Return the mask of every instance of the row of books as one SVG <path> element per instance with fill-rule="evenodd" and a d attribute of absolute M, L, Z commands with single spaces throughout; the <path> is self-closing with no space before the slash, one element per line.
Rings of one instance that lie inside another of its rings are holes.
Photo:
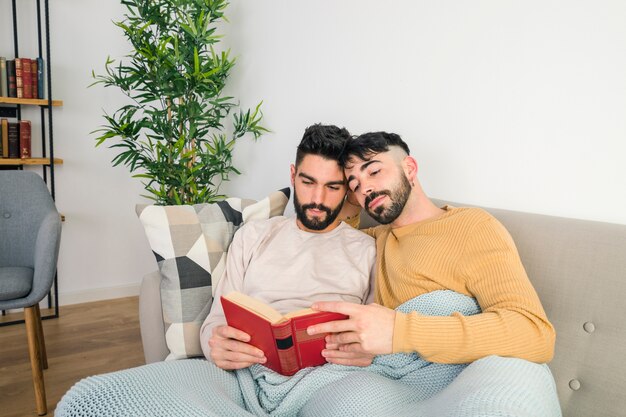
<path fill-rule="evenodd" d="M 17 58 L 8 60 L 4 57 L 0 57 L 0 96 L 5 97 L 40 99 L 44 99 L 44 64 L 42 58 Z"/>
<path fill-rule="evenodd" d="M 0 143 L 0 158 L 31 158 L 31 122 L 28 120 L 20 120 L 16 122 L 10 122 L 4 118 L 0 120 L 0 134 L 1 138 Z"/>

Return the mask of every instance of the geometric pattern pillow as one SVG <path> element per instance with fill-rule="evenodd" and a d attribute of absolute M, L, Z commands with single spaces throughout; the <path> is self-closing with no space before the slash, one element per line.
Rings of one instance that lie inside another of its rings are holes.
<path fill-rule="evenodd" d="M 234 234 L 245 221 L 256 219 L 264 219 L 283 214 L 290 196 L 290 188 L 284 188 L 257 202 L 249 199 L 231 198 L 219 202 L 193 205 L 162 206 L 150 205 L 136 205 L 136 212 L 143 225 L 149 243 L 156 258 L 161 275 L 161 300 L 167 347 L 170 353 L 166 359 L 180 359 L 203 355 L 199 340 L 200 328 L 211 307 L 213 290 L 224 272 L 227 251 Z"/>

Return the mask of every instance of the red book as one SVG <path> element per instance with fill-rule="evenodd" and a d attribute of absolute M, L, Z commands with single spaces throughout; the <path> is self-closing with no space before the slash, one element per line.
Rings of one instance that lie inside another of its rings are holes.
<path fill-rule="evenodd" d="M 24 159 L 31 158 L 31 122 L 28 120 L 19 120 L 19 140 L 20 158 Z"/>
<path fill-rule="evenodd" d="M 267 359 L 265 366 L 283 375 L 292 375 L 303 368 L 325 364 L 327 360 L 320 354 L 325 347 L 325 334 L 310 336 L 305 332 L 309 326 L 319 323 L 337 320 L 348 319 L 346 315 L 337 313 L 316 311 L 309 309 L 299 310 L 283 315 L 263 302 L 238 292 L 232 292 L 220 298 L 228 325 L 243 331 L 250 335 L 251 339 L 249 343 L 263 351 Z"/>
<path fill-rule="evenodd" d="M 32 59 L 31 62 L 31 66 L 32 88 L 32 98 L 37 99 L 39 95 L 38 90 L 38 70 L 37 59 Z"/>
<path fill-rule="evenodd" d="M 22 88 L 23 93 L 22 98 L 33 98 L 32 91 L 32 86 L 31 59 L 27 58 L 22 58 Z"/>

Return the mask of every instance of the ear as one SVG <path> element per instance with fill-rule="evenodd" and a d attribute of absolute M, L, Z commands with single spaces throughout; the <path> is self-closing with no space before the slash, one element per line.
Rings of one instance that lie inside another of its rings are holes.
<path fill-rule="evenodd" d="M 294 164 L 292 164 L 290 165 L 290 169 L 291 185 L 294 186 L 295 186 L 295 181 L 296 169 Z"/>
<path fill-rule="evenodd" d="M 412 183 L 416 179 L 418 170 L 418 165 L 416 161 L 413 157 L 409 155 L 404 158 L 403 163 L 403 168 L 408 180 Z"/>

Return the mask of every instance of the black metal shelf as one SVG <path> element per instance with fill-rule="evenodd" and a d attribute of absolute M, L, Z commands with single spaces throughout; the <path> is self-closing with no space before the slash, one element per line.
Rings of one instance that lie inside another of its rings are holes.
<path fill-rule="evenodd" d="M 0 97 L 0 113 L 5 117 L 11 117 L 21 121 L 22 106 L 39 106 L 40 110 L 41 130 L 41 141 L 42 151 L 40 160 L 56 161 L 53 163 L 41 164 L 43 180 L 47 183 L 52 197 L 55 201 L 55 163 L 62 160 L 54 157 L 53 124 L 53 107 L 62 105 L 61 101 L 52 99 L 50 36 L 49 9 L 49 0 L 38 0 L 34 0 L 36 5 L 38 57 L 44 58 L 45 72 L 45 91 L 47 99 L 29 99 L 10 97 Z M 41 317 L 46 319 L 59 317 L 58 289 L 58 279 L 55 273 L 52 291 L 48 295 L 48 309 L 54 309 L 54 314 Z M 13 39 L 14 57 L 19 57 L 18 20 L 17 0 L 11 0 L 12 6 Z M 23 169 L 24 165 L 33 165 L 31 164 L 4 164 L 1 169 Z M 3 322 L 0 326 L 22 323 L 23 319 L 7 322 Z"/>

